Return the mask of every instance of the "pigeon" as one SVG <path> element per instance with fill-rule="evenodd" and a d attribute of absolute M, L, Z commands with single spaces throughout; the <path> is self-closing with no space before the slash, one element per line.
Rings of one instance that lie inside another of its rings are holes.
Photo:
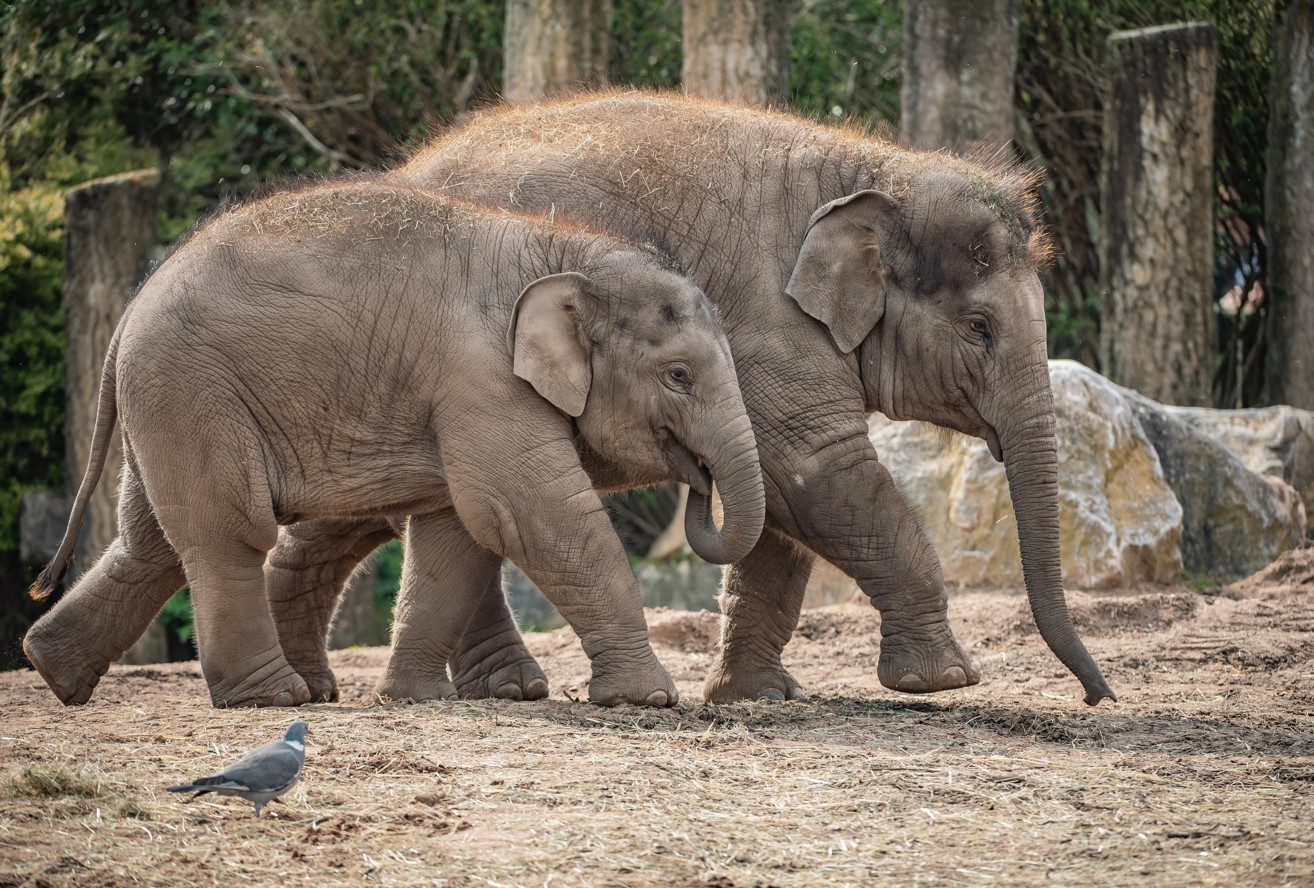
<path fill-rule="evenodd" d="M 299 719 L 289 726 L 283 739 L 251 751 L 236 762 L 212 775 L 200 778 L 189 783 L 168 787 L 169 792 L 194 792 L 193 798 L 210 792 L 241 797 L 253 803 L 257 819 L 263 806 L 287 792 L 297 783 L 303 766 L 305 754 L 304 738 L 309 732 L 308 723 Z"/>

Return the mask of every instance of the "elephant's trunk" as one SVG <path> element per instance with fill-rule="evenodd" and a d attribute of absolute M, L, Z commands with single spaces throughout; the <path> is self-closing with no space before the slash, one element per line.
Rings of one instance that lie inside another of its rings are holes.
<path fill-rule="evenodd" d="M 738 421 L 718 430 L 719 439 L 704 449 L 694 444 L 692 449 L 701 455 L 719 491 L 723 508 L 724 520 L 719 531 L 713 520 L 710 490 L 706 495 L 690 488 L 685 519 L 686 538 L 693 551 L 706 561 L 716 564 L 728 564 L 745 557 L 755 546 L 763 528 L 765 517 L 765 496 L 755 440 L 749 420 L 741 409 Z"/>
<path fill-rule="evenodd" d="M 1016 516 L 1024 578 L 1029 604 L 1042 637 L 1061 662 L 1083 683 L 1086 703 L 1093 706 L 1103 699 L 1117 700 L 1072 624 L 1064 594 L 1061 572 L 1057 472 L 1058 463 L 1053 400 L 1046 367 L 1040 372 L 1045 376 L 1023 401 L 1027 406 L 1017 421 L 1005 422 L 999 430 L 1010 492 Z"/>

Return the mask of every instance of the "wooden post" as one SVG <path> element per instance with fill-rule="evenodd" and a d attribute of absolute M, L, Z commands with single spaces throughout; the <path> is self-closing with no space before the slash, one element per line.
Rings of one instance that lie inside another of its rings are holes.
<path fill-rule="evenodd" d="M 1008 144 L 1013 138 L 1013 99 L 1018 40 L 1018 0 L 908 0 L 904 21 L 900 129 L 901 142 L 917 149 L 966 148 L 975 143 Z"/>
<path fill-rule="evenodd" d="M 1188 23 L 1112 34 L 1108 43 L 1108 80 L 1104 108 L 1100 235 L 1101 287 L 1107 297 L 1101 330 L 1101 353 L 1106 376 L 1165 404 L 1211 406 L 1215 327 L 1213 301 L 1213 121 L 1217 33 L 1210 23 Z"/>
<path fill-rule="evenodd" d="M 504 40 L 504 99 L 514 103 L 531 102 L 559 90 L 606 84 L 612 14 L 612 0 L 507 0 Z"/>
<path fill-rule="evenodd" d="M 1265 190 L 1265 222 L 1268 246 L 1267 321 L 1268 345 L 1266 368 L 1269 401 L 1314 410 L 1314 0 L 1287 0 L 1279 12 L 1274 30 L 1274 60 L 1268 136 L 1269 154 Z"/>
<path fill-rule="evenodd" d="M 158 170 L 144 170 L 91 181 L 70 190 L 66 195 L 64 252 L 65 274 L 62 305 L 66 340 L 66 400 L 65 453 L 69 501 L 81 483 L 88 462 L 104 361 L 111 339 L 127 303 L 147 269 L 149 254 L 156 244 L 156 202 L 160 179 Z M 117 534 L 117 494 L 122 461 L 121 437 L 115 434 L 103 474 L 91 500 L 69 577 L 76 576 L 104 552 Z M 157 621 L 121 661 L 133 663 L 167 661 L 167 646 L 164 628 Z"/>
<path fill-rule="evenodd" d="M 721 99 L 742 104 L 762 106 L 782 100 L 788 95 L 789 61 L 789 0 L 683 0 L 682 20 L 684 51 L 682 73 L 684 91 L 690 95 Z"/>

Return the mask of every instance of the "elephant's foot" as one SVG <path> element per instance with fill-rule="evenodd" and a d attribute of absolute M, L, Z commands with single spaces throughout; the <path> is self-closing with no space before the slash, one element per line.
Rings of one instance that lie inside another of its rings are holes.
<path fill-rule="evenodd" d="M 328 668 L 321 672 L 314 672 L 294 667 L 295 671 L 302 677 L 310 691 L 311 702 L 338 702 L 340 697 L 335 675 Z"/>
<path fill-rule="evenodd" d="M 534 700 L 547 698 L 549 691 L 548 681 L 542 669 L 524 645 L 518 633 L 514 632 L 508 637 L 501 636 L 488 639 L 467 651 L 460 652 L 451 659 L 450 664 L 456 691 L 461 699 L 499 698 L 514 700 Z"/>
<path fill-rule="evenodd" d="M 263 667 L 248 673 L 240 681 L 220 680 L 210 684 L 210 692 L 213 706 L 217 708 L 264 707 L 282 707 L 299 706 L 312 701 L 312 694 L 307 682 L 290 666 L 280 652 L 277 656 L 269 659 Z"/>
<path fill-rule="evenodd" d="M 286 659 L 295 672 L 303 678 L 310 690 L 312 702 L 337 702 L 339 698 L 336 678 L 328 663 L 327 652 L 323 644 L 312 647 L 290 644 L 284 633 L 284 627 L 280 626 L 279 631 L 280 646 Z"/>
<path fill-rule="evenodd" d="M 882 638 L 878 674 L 881 684 L 887 688 L 907 693 L 921 694 L 967 687 L 980 683 L 980 674 L 946 625 L 943 631 L 932 635 L 893 633 Z"/>
<path fill-rule="evenodd" d="M 390 669 L 376 687 L 374 693 L 376 701 L 382 703 L 406 701 L 419 702 L 438 700 L 454 700 L 458 698 L 457 687 L 442 673 L 426 673 L 414 671 L 394 671 Z"/>
<path fill-rule="evenodd" d="M 64 705 L 83 705 L 90 699 L 100 679 L 109 668 L 110 662 L 102 657 L 89 656 L 58 623 L 58 614 L 50 614 L 37 621 L 23 639 L 23 650 L 28 660 Z"/>
<path fill-rule="evenodd" d="M 589 699 L 591 703 L 604 706 L 627 704 L 660 707 L 673 706 L 678 702 L 679 696 L 674 683 L 665 669 L 652 655 L 636 663 L 632 660 L 612 661 L 604 654 L 594 658 L 589 686 Z"/>
<path fill-rule="evenodd" d="M 736 664 L 727 662 L 722 658 L 718 658 L 704 684 L 703 696 L 707 702 L 724 703 L 747 700 L 764 700 L 775 701 L 796 700 L 804 697 L 804 690 L 778 660 L 774 662 Z"/>

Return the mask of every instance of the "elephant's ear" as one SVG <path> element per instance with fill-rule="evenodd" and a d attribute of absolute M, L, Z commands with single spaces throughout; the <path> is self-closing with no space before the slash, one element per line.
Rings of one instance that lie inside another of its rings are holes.
<path fill-rule="evenodd" d="M 589 298 L 586 291 L 590 279 L 579 273 L 568 272 L 545 276 L 532 282 L 523 290 L 514 307 L 507 341 L 513 356 L 513 371 L 516 376 L 529 382 L 539 394 L 559 409 L 573 417 L 579 417 L 584 409 L 592 382 L 591 356 L 584 315 Z"/>
<path fill-rule="evenodd" d="M 880 234 L 897 210 L 897 202 L 888 194 L 875 190 L 865 190 L 827 203 L 813 214 L 786 292 L 808 314 L 824 324 L 842 353 L 850 353 L 860 344 L 881 319 L 885 310 L 886 274 L 881 261 Z"/>

